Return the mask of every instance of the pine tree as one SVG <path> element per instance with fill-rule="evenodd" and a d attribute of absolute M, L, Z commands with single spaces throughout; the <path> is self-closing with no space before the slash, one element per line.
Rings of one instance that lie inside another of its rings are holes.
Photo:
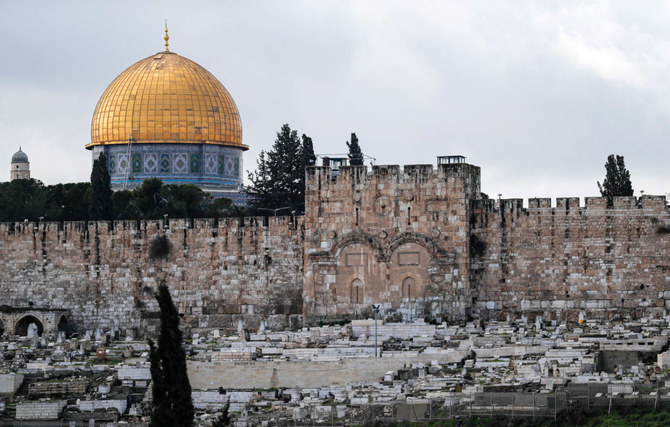
<path fill-rule="evenodd" d="M 349 164 L 352 166 L 360 166 L 364 164 L 364 159 L 363 154 L 360 147 L 358 143 L 358 139 L 355 133 L 351 133 L 351 142 L 346 143 L 349 150 L 348 154 L 349 160 Z"/>
<path fill-rule="evenodd" d="M 113 217 L 112 192 L 111 187 L 111 179 L 108 171 L 106 158 L 104 154 L 100 154 L 100 156 L 94 161 L 91 174 L 91 184 L 92 188 L 91 195 L 91 200 L 89 208 L 89 215 L 92 220 L 111 220 Z"/>
<path fill-rule="evenodd" d="M 613 154 L 608 156 L 605 166 L 606 172 L 606 176 L 602 184 L 597 182 L 598 187 L 602 196 L 607 198 L 608 206 L 613 206 L 613 197 L 622 196 L 632 196 L 634 192 L 630 178 L 630 172 L 626 169 L 623 156 L 615 155 Z"/>
<path fill-rule="evenodd" d="M 284 124 L 279 132 L 271 150 L 261 152 L 258 159 L 256 171 L 249 174 L 250 185 L 248 189 L 249 193 L 255 197 L 252 203 L 252 207 L 266 214 L 268 210 L 287 208 L 279 212 L 286 215 L 292 211 L 299 213 L 304 212 L 305 183 L 305 165 L 309 162 L 315 162 L 311 138 L 304 135 L 301 141 L 296 130 L 292 130 L 288 124 Z M 304 147 L 307 146 L 307 153 Z"/>
<path fill-rule="evenodd" d="M 158 302 L 160 310 L 160 331 L 157 348 L 152 340 L 149 340 L 153 398 L 153 409 L 150 426 L 154 427 L 163 426 L 193 426 L 194 408 L 192 401 L 191 388 L 187 373 L 186 357 L 182 341 L 182 334 L 179 328 L 179 316 L 164 279 L 162 281 L 155 296 Z M 171 250 L 171 245 L 167 236 L 159 236 L 154 239 L 150 247 L 149 257 L 154 260 L 167 258 Z"/>

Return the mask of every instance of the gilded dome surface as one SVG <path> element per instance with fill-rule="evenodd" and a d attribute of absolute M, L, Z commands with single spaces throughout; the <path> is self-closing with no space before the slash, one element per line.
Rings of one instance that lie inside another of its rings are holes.
<path fill-rule="evenodd" d="M 191 60 L 171 52 L 167 51 L 142 59 L 121 73 L 108 87 L 102 95 L 94 111 L 91 128 L 91 140 L 86 149 L 98 145 L 126 144 L 131 135 L 134 143 L 173 143 L 216 144 L 248 149 L 242 142 L 242 127 L 239 113 L 234 100 L 222 84 L 208 71 Z"/>

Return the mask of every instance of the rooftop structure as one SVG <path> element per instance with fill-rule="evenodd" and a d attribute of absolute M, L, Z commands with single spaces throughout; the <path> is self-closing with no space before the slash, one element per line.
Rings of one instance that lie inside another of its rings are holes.
<path fill-rule="evenodd" d="M 28 157 L 25 152 L 22 151 L 20 146 L 19 149 L 16 153 L 14 153 L 11 160 L 10 177 L 11 181 L 18 179 L 30 179 L 30 165 Z"/>

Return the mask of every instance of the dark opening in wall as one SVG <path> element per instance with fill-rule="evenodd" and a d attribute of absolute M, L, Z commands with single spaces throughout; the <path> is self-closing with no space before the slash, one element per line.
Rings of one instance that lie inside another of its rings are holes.
<path fill-rule="evenodd" d="M 43 324 L 35 317 L 31 315 L 27 315 L 19 320 L 16 325 L 15 334 L 21 336 L 27 336 L 30 325 L 34 323 L 37 328 L 37 335 L 41 336 L 43 332 Z"/>
<path fill-rule="evenodd" d="M 482 240 L 475 234 L 470 234 L 470 253 L 473 258 L 479 258 L 483 256 L 485 252 L 487 247 L 486 242 Z"/>

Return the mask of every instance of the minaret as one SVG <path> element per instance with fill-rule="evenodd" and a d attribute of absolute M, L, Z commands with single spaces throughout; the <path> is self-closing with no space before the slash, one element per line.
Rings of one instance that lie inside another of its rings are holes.
<path fill-rule="evenodd" d="M 19 147 L 19 151 L 14 154 L 11 161 L 10 180 L 21 179 L 30 179 L 30 165 L 28 157 Z"/>

